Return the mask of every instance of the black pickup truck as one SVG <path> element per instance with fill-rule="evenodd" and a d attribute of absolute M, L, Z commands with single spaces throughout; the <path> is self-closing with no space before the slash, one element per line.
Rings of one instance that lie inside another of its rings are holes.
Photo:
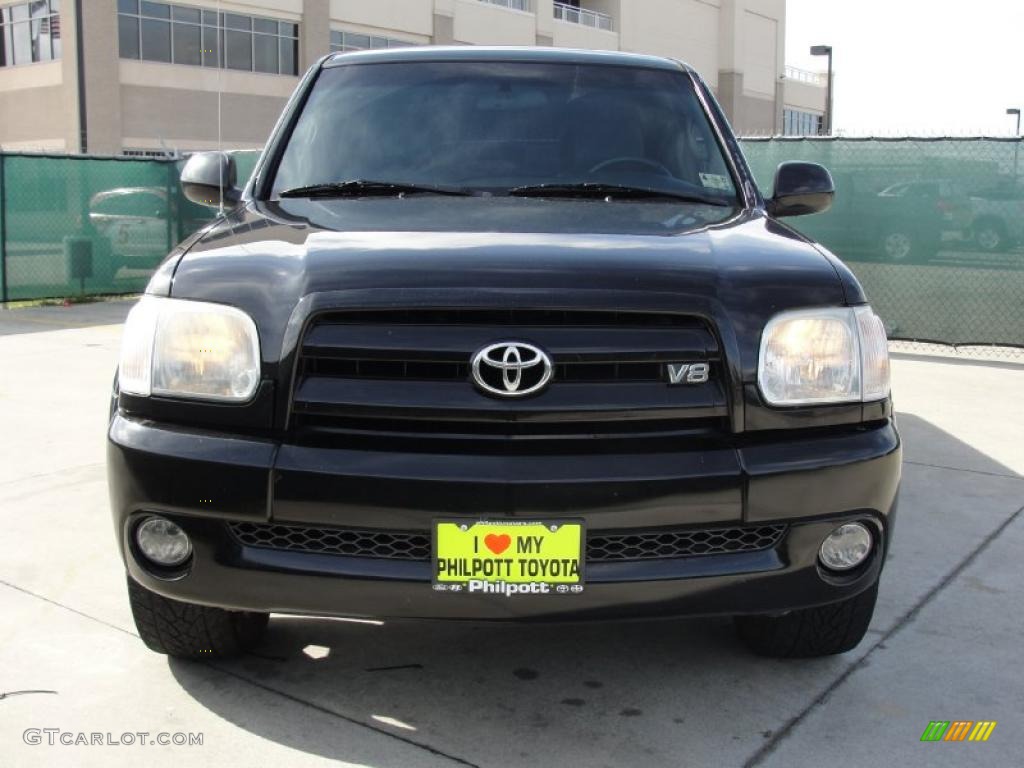
<path fill-rule="evenodd" d="M 152 650 L 183 657 L 230 656 L 257 643 L 271 613 L 414 619 L 567 621 L 719 614 L 735 616 L 740 638 L 756 652 L 779 656 L 831 655 L 855 647 L 868 627 L 892 534 L 902 451 L 892 412 L 885 333 L 853 274 L 832 254 L 778 221 L 828 208 L 834 190 L 827 170 L 803 162 L 780 165 L 771 198 L 762 198 L 720 108 L 699 75 L 679 61 L 635 55 L 545 49 L 425 48 L 329 55 L 304 75 L 244 190 L 227 154 L 198 154 L 184 167 L 181 183 L 190 200 L 227 206 L 225 214 L 172 250 L 127 321 L 108 428 L 108 469 L 114 521 L 138 632 Z"/>

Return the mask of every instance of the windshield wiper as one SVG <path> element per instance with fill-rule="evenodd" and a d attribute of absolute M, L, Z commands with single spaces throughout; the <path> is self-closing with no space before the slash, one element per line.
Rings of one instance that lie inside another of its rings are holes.
<path fill-rule="evenodd" d="M 609 198 L 623 200 L 650 199 L 668 199 L 726 207 L 732 207 L 736 204 L 720 197 L 690 192 L 592 182 L 552 183 L 516 187 L 509 190 L 509 196 L 528 197 L 551 197 L 589 199 Z"/>
<path fill-rule="evenodd" d="M 408 194 L 433 194 L 451 196 L 471 196 L 472 192 L 467 189 L 434 185 L 356 179 L 339 182 L 322 183 L 298 187 L 282 191 L 279 197 L 316 197 L 333 198 L 379 196 L 387 197 Z"/>

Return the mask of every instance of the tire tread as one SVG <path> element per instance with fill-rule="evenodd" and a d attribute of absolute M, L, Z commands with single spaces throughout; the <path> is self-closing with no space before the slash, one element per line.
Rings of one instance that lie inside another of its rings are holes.
<path fill-rule="evenodd" d="M 147 589 L 128 576 L 129 599 L 136 626 L 143 642 L 153 651 L 180 658 L 229 658 L 249 650 L 259 642 L 268 621 L 268 614 L 233 611 L 169 599 Z"/>
<path fill-rule="evenodd" d="M 761 655 L 782 658 L 804 658 L 838 654 L 851 650 L 859 644 L 869 627 L 877 597 L 878 586 L 877 582 L 868 589 L 850 598 L 836 603 L 794 611 L 779 617 L 756 616 L 736 617 L 736 626 L 739 637 L 751 650 Z"/>

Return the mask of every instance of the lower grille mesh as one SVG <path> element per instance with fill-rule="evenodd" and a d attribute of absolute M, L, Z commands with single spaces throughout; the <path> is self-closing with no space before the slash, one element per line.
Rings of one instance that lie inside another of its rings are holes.
<path fill-rule="evenodd" d="M 784 524 L 702 529 L 654 529 L 620 533 L 596 533 L 588 535 L 585 560 L 589 563 L 658 559 L 766 550 L 777 545 L 787 529 Z M 429 533 L 318 527 L 265 523 L 233 522 L 228 524 L 232 535 L 242 544 L 255 547 L 325 554 L 414 561 L 430 560 L 431 546 Z"/>
<path fill-rule="evenodd" d="M 713 529 L 694 529 L 664 530 L 618 534 L 592 534 L 587 537 L 587 562 L 639 560 L 764 550 L 774 547 L 781 539 L 785 531 L 786 525 L 763 525 Z"/>
<path fill-rule="evenodd" d="M 232 533 L 241 543 L 256 547 L 338 555 L 407 560 L 428 560 L 430 556 L 430 536 L 425 533 L 372 531 L 341 528 L 327 528 L 274 524 L 232 522 L 228 524 Z"/>

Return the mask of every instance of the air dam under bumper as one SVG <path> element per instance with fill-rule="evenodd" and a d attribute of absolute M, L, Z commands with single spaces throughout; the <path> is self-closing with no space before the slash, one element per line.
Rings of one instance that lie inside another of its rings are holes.
<path fill-rule="evenodd" d="M 110 425 L 107 466 L 116 529 L 128 571 L 142 585 L 170 598 L 229 608 L 282 613 L 368 617 L 497 620 L 630 618 L 654 616 L 773 613 L 836 601 L 865 590 L 878 578 L 892 534 L 900 474 L 901 442 L 892 421 L 814 435 L 776 433 L 770 440 L 761 435 L 742 445 L 654 455 L 545 457 L 497 456 L 409 455 L 281 445 L 270 441 L 160 426 L 115 415 Z M 321 554 L 243 545 L 228 532 L 229 521 L 277 523 L 425 532 L 436 516 L 547 518 L 579 517 L 591 532 L 785 523 L 787 530 L 775 548 L 664 559 L 587 563 L 585 590 L 580 594 L 514 595 L 455 594 L 432 591 L 428 562 Z M 195 554 L 183 572 L 158 574 L 141 562 L 129 537 L 135 518 L 150 511 L 172 518 L 191 536 Z M 866 563 L 846 575 L 829 574 L 816 562 L 820 541 L 837 525 L 850 519 L 870 523 L 877 545 Z M 415 459 L 420 473 L 409 472 Z"/>

